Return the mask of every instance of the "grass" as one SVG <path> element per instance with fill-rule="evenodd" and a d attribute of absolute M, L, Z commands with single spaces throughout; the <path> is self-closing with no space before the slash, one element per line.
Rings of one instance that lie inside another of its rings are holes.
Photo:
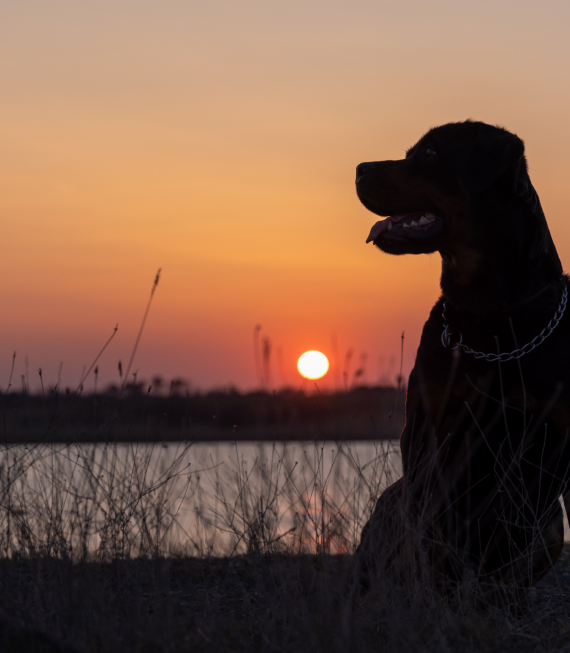
<path fill-rule="evenodd" d="M 467 591 L 456 601 L 443 596 L 428 578 L 394 585 L 388 577 L 364 597 L 351 596 L 348 582 L 352 553 L 380 491 L 399 476 L 397 452 L 389 441 L 367 446 L 374 454 L 364 458 L 356 443 L 321 444 L 290 445 L 251 445 L 246 458 L 238 448 L 186 444 L 159 445 L 109 444 L 56 445 L 50 444 L 3 446 L 0 457 L 0 650 L 5 651 L 446 651 L 556 651 L 570 644 L 570 580 L 567 551 L 550 576 L 533 589 L 527 598 L 502 609 L 477 610 Z M 191 456 L 201 446 L 201 455 Z"/>

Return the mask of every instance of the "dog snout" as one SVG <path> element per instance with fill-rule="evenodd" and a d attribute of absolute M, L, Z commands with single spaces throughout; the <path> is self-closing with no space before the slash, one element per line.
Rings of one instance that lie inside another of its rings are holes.
<path fill-rule="evenodd" d="M 375 164 L 371 162 L 367 162 L 361 163 L 356 167 L 356 182 L 358 182 L 360 178 L 372 172 L 375 168 Z"/>

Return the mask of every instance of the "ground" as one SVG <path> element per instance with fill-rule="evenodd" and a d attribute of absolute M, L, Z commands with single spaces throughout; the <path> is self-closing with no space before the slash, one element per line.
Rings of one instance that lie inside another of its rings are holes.
<path fill-rule="evenodd" d="M 400 651 L 510 651 L 523 652 L 570 650 L 570 549 L 569 545 L 553 571 L 533 588 L 526 599 L 507 610 L 487 612 L 468 610 L 452 611 L 443 604 L 425 605 L 414 601 L 387 609 L 346 611 L 342 593 L 350 556 L 242 556 L 231 558 L 174 558 L 123 560 L 107 563 L 74 563 L 47 557 L 31 559 L 20 558 L 0 561 L 2 622 L 0 629 L 0 651 L 142 651 Z"/>

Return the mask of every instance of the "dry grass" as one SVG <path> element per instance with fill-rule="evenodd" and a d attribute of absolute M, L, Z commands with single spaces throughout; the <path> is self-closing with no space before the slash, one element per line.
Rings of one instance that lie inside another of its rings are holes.
<path fill-rule="evenodd" d="M 348 578 L 352 552 L 379 493 L 399 475 L 397 460 L 387 443 L 380 444 L 370 460 L 360 460 L 357 446 L 346 443 L 333 449 L 310 443 L 294 457 L 287 445 L 266 446 L 244 460 L 238 446 L 234 456 L 220 461 L 214 449 L 188 465 L 191 446 L 48 445 L 4 447 L 0 456 L 0 590 L 1 600 L 0 650 L 153 651 L 453 651 L 557 650 L 570 645 L 570 580 L 567 576 L 568 556 L 523 600 L 502 609 L 478 610 L 466 583 L 452 598 L 442 595 L 427 573 L 397 584 L 388 575 L 362 598 L 351 594 Z"/>

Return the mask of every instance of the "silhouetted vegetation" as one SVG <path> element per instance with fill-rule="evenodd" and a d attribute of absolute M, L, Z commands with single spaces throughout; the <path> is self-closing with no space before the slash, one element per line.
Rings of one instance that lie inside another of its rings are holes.
<path fill-rule="evenodd" d="M 402 427 L 404 414 L 404 391 L 391 387 L 358 387 L 345 392 L 307 394 L 301 391 L 255 392 L 243 394 L 231 389 L 191 394 L 179 380 L 166 389 L 159 384 L 159 392 L 140 382 L 127 385 L 122 393 L 119 387 L 111 387 L 98 394 L 86 394 L 52 389 L 43 394 L 32 395 L 27 392 L 0 394 L 0 442 L 172 441 L 227 440 L 364 440 L 397 438 Z"/>
<path fill-rule="evenodd" d="M 330 469 L 321 445 L 307 445 L 304 461 L 287 458 L 286 445 L 276 445 L 246 466 L 225 460 L 207 469 L 185 466 L 184 457 L 195 445 L 178 444 L 172 456 L 164 446 L 99 444 L 4 446 L 0 460 L 0 651 L 150 652 L 191 651 L 291 651 L 302 652 L 501 651 L 527 652 L 564 650 L 570 640 L 570 579 L 567 550 L 551 573 L 524 598 L 504 608 L 483 609 L 474 602 L 469 579 L 452 593 L 442 593 L 424 560 L 412 550 L 397 550 L 400 562 L 414 572 L 395 581 L 390 575 L 377 579 L 375 590 L 362 597 L 351 594 L 349 583 L 352 552 L 379 493 L 396 478 L 393 445 L 379 443 L 374 459 L 361 464 L 350 445 L 340 445 Z M 189 501 L 195 521 L 190 531 L 183 518 Z"/>

